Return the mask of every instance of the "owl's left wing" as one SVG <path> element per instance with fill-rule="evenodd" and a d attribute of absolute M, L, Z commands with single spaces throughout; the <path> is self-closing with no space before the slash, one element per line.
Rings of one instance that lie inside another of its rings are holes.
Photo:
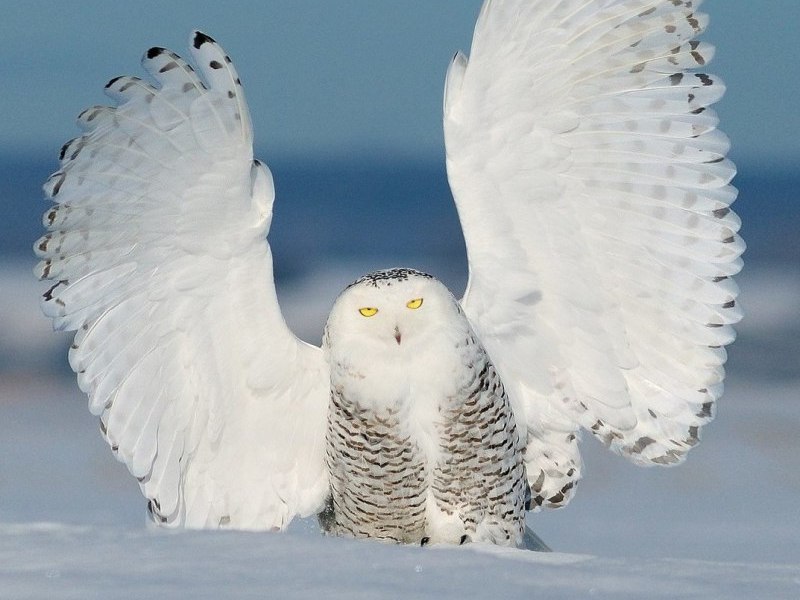
<path fill-rule="evenodd" d="M 699 439 L 699 428 L 712 418 L 714 403 L 722 391 L 726 345 L 735 338 L 731 325 L 740 319 L 732 276 L 740 270 L 744 244 L 737 234 L 739 220 L 729 207 L 737 192 L 729 184 L 736 169 L 725 157 L 729 144 L 709 107 L 723 95 L 724 87 L 717 77 L 696 71 L 709 61 L 714 50 L 696 39 L 706 26 L 707 16 L 696 12 L 698 0 L 486 0 L 476 25 L 470 59 L 457 54 L 447 76 L 444 107 L 448 173 L 467 245 L 470 278 L 462 304 L 503 379 L 528 442 L 528 473 L 536 504 L 559 506 L 568 500 L 581 469 L 575 434 L 578 424 L 637 464 L 676 464 Z"/>

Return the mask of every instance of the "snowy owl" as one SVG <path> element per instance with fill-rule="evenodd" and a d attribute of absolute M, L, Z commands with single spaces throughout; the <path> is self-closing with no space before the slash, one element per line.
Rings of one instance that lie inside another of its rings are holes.
<path fill-rule="evenodd" d="M 568 504 L 582 471 L 577 439 L 582 428 L 638 465 L 676 465 L 696 442 L 722 391 L 727 345 L 740 315 L 734 281 L 744 248 L 732 210 L 734 166 L 725 158 L 729 145 L 710 106 L 723 95 L 723 83 L 703 70 L 714 49 L 697 39 L 708 23 L 696 0 L 486 0 L 476 23 L 470 57 L 457 53 L 447 73 L 443 103 L 447 169 L 466 243 L 470 279 L 459 301 L 435 278 L 410 268 L 369 273 L 342 291 L 332 308 L 320 348 L 302 342 L 288 329 L 277 302 L 268 243 L 274 191 L 270 170 L 253 158 L 252 127 L 241 84 L 230 58 L 211 37 L 195 31 L 190 48 L 197 70 L 171 51 L 152 47 L 142 60 L 153 81 L 118 76 L 105 87 L 116 106 L 89 108 L 78 117 L 84 133 L 62 147 L 60 168 L 44 185 L 55 205 L 43 216 L 48 233 L 36 243 L 38 277 L 54 280 L 42 303 L 55 328 L 78 331 L 68 357 L 109 445 L 139 482 L 155 523 L 193 528 L 284 529 L 294 517 L 316 515 L 329 533 L 411 543 L 491 542 L 511 546 L 525 545 L 525 511 Z"/>

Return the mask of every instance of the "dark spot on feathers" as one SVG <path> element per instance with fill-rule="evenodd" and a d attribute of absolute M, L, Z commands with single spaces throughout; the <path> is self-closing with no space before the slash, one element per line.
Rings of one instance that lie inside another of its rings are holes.
<path fill-rule="evenodd" d="M 725 280 L 728 279 L 728 276 L 717 276 L 712 279 L 712 283 L 713 282 L 717 283 Z"/>
<path fill-rule="evenodd" d="M 178 62 L 174 61 L 170 61 L 164 65 L 159 69 L 159 73 L 164 73 L 179 67 Z"/>
<path fill-rule="evenodd" d="M 78 118 L 80 120 L 84 120 L 88 122 L 92 121 L 97 115 L 100 112 L 99 107 L 90 107 L 85 110 L 81 113 Z"/>
<path fill-rule="evenodd" d="M 669 25 L 665 26 L 665 31 L 668 33 L 674 33 L 677 29 L 678 28 L 674 25 Z"/>
<path fill-rule="evenodd" d="M 105 90 L 113 86 L 116 82 L 120 80 L 123 76 L 117 76 L 109 81 L 105 86 Z"/>
<path fill-rule="evenodd" d="M 681 73 L 677 73 L 670 76 L 670 81 L 672 85 L 678 85 L 682 82 L 684 75 Z"/>
<path fill-rule="evenodd" d="M 709 86 L 713 84 L 713 80 L 709 75 L 705 74 L 697 74 L 698 80 L 699 78 L 703 86 Z"/>
<path fill-rule="evenodd" d="M 713 216 L 717 218 L 723 218 L 728 215 L 731 211 L 731 209 L 727 207 L 717 209 L 712 212 Z"/>
<path fill-rule="evenodd" d="M 182 88 L 182 92 L 186 93 L 190 91 L 195 86 L 190 82 L 188 82 L 183 84 Z"/>
<path fill-rule="evenodd" d="M 198 49 L 205 43 L 214 43 L 214 39 L 207 35 L 199 31 L 195 33 L 193 41 L 193 46 Z"/>
<path fill-rule="evenodd" d="M 56 288 L 61 285 L 67 285 L 69 280 L 60 280 L 43 294 L 44 301 L 51 301 L 53 298 L 53 293 Z"/>
<path fill-rule="evenodd" d="M 213 69 L 219 69 L 223 68 L 223 65 L 219 62 L 215 60 L 213 60 L 209 62 L 209 66 Z"/>
<path fill-rule="evenodd" d="M 235 93 L 234 92 L 229 90 L 227 93 L 228 98 L 232 99 L 233 98 L 235 97 Z"/>
<path fill-rule="evenodd" d="M 712 415 L 713 402 L 707 402 L 702 405 L 701 410 L 696 416 L 700 418 L 710 418 Z"/>
<path fill-rule="evenodd" d="M 691 426 L 689 429 L 689 437 L 685 441 L 688 445 L 692 446 L 696 445 L 699 441 L 699 426 Z"/>
<path fill-rule="evenodd" d="M 148 59 L 152 59 L 158 56 L 166 51 L 165 48 L 161 47 L 152 47 L 147 51 L 146 56 Z"/>
<path fill-rule="evenodd" d="M 54 177 L 58 178 L 52 189 L 51 196 L 55 197 L 60 191 L 62 187 L 66 177 L 66 173 L 57 173 Z"/>
<path fill-rule="evenodd" d="M 700 53 L 696 51 L 691 51 L 691 55 L 699 65 L 705 65 L 706 63 L 705 59 Z"/>
<path fill-rule="evenodd" d="M 727 302 L 722 305 L 722 308 L 727 309 L 732 308 L 734 307 L 736 303 L 735 300 L 732 300 Z"/>
<path fill-rule="evenodd" d="M 364 283 L 369 284 L 377 288 L 379 284 L 390 285 L 393 280 L 401 281 L 408 280 L 410 276 L 422 277 L 423 278 L 432 279 L 432 276 L 413 269 L 403 268 L 397 268 L 393 269 L 381 270 L 366 274 L 349 285 L 347 288 Z M 486 369 L 478 376 L 481 377 L 485 376 Z"/>
<path fill-rule="evenodd" d="M 700 107 L 690 112 L 693 114 L 697 114 L 695 115 L 702 114 L 704 111 L 705 113 L 706 108 L 705 107 Z"/>
<path fill-rule="evenodd" d="M 659 457 L 651 459 L 653 463 L 666 465 L 669 464 L 673 464 L 679 461 L 680 453 L 675 450 L 669 450 L 667 453 Z"/>
<path fill-rule="evenodd" d="M 631 451 L 635 453 L 640 453 L 648 446 L 656 442 L 654 439 L 647 436 L 644 436 L 639 438 L 631 448 Z"/>

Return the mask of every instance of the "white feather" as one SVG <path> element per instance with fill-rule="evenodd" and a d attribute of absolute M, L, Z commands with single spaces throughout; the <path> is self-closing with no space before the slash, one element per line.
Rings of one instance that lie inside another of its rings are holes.
<path fill-rule="evenodd" d="M 462 303 L 508 387 L 519 420 L 529 430 L 528 469 L 532 484 L 544 474 L 541 496 L 561 505 L 563 484 L 580 476 L 572 432 L 579 423 L 637 464 L 675 463 L 697 442 L 699 427 L 712 418 L 713 404 L 721 391 L 725 345 L 734 339 L 730 325 L 740 318 L 732 276 L 741 268 L 738 218 L 728 208 L 736 193 L 729 185 L 735 169 L 724 157 L 729 145 L 708 106 L 720 98 L 725 87 L 713 76 L 685 71 L 706 65 L 714 49 L 695 40 L 707 24 L 706 16 L 694 12 L 699 3 L 654 0 L 570 1 L 487 0 L 477 23 L 469 63 L 459 66 L 459 86 L 448 83 L 445 123 L 449 175 L 467 244 L 471 277 Z M 571 457 L 572 476 L 566 477 L 565 456 Z"/>
<path fill-rule="evenodd" d="M 157 519 L 168 525 L 269 529 L 284 527 L 295 514 L 309 515 L 319 509 L 327 491 L 323 446 L 328 393 L 327 368 L 320 352 L 295 339 L 284 323 L 275 297 L 270 251 L 265 241 L 274 193 L 270 173 L 252 159 L 252 131 L 239 79 L 221 47 L 199 32 L 192 37 L 192 50 L 203 80 L 176 53 L 152 48 L 142 62 L 157 83 L 156 87 L 130 76 L 111 80 L 106 91 L 119 105 L 86 110 L 79 120 L 87 133 L 63 147 L 61 169 L 45 184 L 45 191 L 57 204 L 43 219 L 50 232 L 37 243 L 38 275 L 58 281 L 42 304 L 58 328 L 78 330 L 69 359 L 112 448 L 139 481 Z"/>

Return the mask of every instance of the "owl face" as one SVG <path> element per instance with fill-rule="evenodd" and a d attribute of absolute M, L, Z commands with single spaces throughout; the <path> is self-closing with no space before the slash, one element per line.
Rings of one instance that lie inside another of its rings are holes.
<path fill-rule="evenodd" d="M 444 332 L 452 329 L 454 321 L 463 320 L 456 301 L 444 285 L 429 275 L 408 269 L 394 269 L 367 274 L 345 289 L 335 302 L 326 326 L 326 343 L 328 347 L 356 346 L 377 352 L 401 353 L 430 343 Z"/>

